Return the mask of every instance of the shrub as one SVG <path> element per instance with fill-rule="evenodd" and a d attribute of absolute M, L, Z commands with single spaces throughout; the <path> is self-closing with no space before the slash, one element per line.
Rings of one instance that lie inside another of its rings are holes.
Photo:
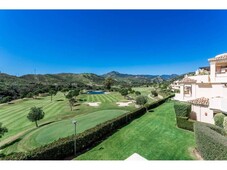
<path fill-rule="evenodd" d="M 225 115 L 221 113 L 217 113 L 214 117 L 215 125 L 219 126 L 219 127 L 223 128 L 223 124 Z"/>
<path fill-rule="evenodd" d="M 226 133 L 227 133 L 227 117 L 225 117 L 223 123 L 223 127 Z"/>
<path fill-rule="evenodd" d="M 142 95 L 141 94 L 141 92 L 139 91 L 135 91 L 136 96 Z"/>
<path fill-rule="evenodd" d="M 195 139 L 198 151 L 199 151 L 202 157 L 206 160 L 227 160 L 227 141 L 226 134 L 223 129 L 217 126 L 209 124 L 198 122 L 197 121 L 194 125 Z"/>
<path fill-rule="evenodd" d="M 158 95 L 157 91 L 153 90 L 152 89 L 151 94 L 155 97 L 159 96 Z"/>
<path fill-rule="evenodd" d="M 194 122 L 196 121 L 192 120 L 191 120 L 187 117 L 176 117 L 177 126 L 180 128 L 185 129 L 190 131 L 194 131 Z"/>
<path fill-rule="evenodd" d="M 189 117 L 189 115 L 191 111 L 191 105 L 187 103 L 183 102 L 176 102 L 174 103 L 174 107 L 176 115 L 176 116 L 183 117 Z"/>
<path fill-rule="evenodd" d="M 130 122 L 146 113 L 146 109 L 143 107 L 131 112 L 127 113 L 111 120 L 107 121 L 96 126 L 81 133 L 76 136 L 77 142 L 77 153 L 85 150 L 94 145 L 98 142 L 102 140 L 109 135 L 113 134 L 115 131 L 124 126 L 130 123 Z M 73 147 L 74 149 L 74 144 L 73 135 L 68 137 L 59 139 L 58 140 L 51 143 L 38 148 L 27 153 L 14 153 L 3 158 L 3 159 L 8 160 L 60 160 L 65 158 L 66 157 L 73 155 L 74 152 Z M 148 104 L 148 108 L 154 108 L 163 103 L 169 98 L 174 96 L 170 96 L 168 97 L 160 100 L 156 102 L 149 105 Z"/>

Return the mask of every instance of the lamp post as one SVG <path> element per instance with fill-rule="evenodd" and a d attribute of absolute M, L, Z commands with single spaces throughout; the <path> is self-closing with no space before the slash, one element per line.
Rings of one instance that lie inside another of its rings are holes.
<path fill-rule="evenodd" d="M 74 120 L 71 122 L 73 123 L 75 128 L 74 137 L 74 154 L 76 157 L 76 126 L 77 122 L 78 121 Z"/>

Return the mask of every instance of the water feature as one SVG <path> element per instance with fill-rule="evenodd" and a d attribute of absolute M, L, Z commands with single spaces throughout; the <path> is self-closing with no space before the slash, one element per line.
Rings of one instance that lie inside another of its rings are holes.
<path fill-rule="evenodd" d="M 92 91 L 87 91 L 87 94 L 105 94 L 105 92 L 104 91 L 100 91 L 94 90 L 96 91 L 90 90 Z"/>

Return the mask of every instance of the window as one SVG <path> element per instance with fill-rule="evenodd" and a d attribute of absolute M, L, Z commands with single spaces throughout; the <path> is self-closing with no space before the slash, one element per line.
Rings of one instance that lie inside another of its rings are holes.
<path fill-rule="evenodd" d="M 185 85 L 184 88 L 184 95 L 187 96 L 191 96 L 192 94 L 192 86 L 190 85 Z"/>

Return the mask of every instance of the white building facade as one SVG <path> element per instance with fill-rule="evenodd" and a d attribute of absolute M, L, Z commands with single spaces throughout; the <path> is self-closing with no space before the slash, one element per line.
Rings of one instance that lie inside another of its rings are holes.
<path fill-rule="evenodd" d="M 179 82 L 180 86 L 180 93 L 175 94 L 175 100 L 191 102 L 192 106 L 192 111 L 196 113 L 196 120 L 204 122 L 214 124 L 214 120 L 213 118 L 215 114 L 220 112 L 227 113 L 227 53 L 217 55 L 217 56 L 208 60 L 210 64 L 210 68 L 208 72 L 206 68 L 206 75 L 200 75 L 198 71 L 197 71 L 195 76 L 187 76 Z"/>

